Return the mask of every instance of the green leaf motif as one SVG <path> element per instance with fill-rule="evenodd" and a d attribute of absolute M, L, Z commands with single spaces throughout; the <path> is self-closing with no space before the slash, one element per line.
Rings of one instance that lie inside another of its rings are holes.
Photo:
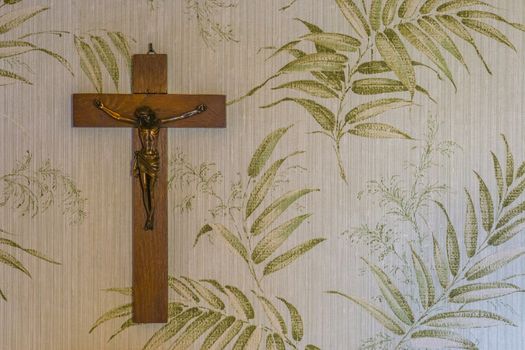
<path fill-rule="evenodd" d="M 0 250 L 0 264 L 3 264 L 20 271 L 27 275 L 28 277 L 32 277 L 30 273 L 19 260 L 15 258 L 15 257 L 4 251 Z"/>
<path fill-rule="evenodd" d="M 23 77 L 13 72 L 2 69 L 0 69 L 0 77 L 5 78 L 6 78 L 0 81 L 0 85 L 6 85 L 11 83 L 11 80 L 14 80 L 22 82 L 29 85 L 32 85 L 31 81 L 30 81 Z M 7 79 L 9 81 L 7 83 L 3 82 Z"/>
<path fill-rule="evenodd" d="M 494 222 L 494 207 L 492 198 L 489 190 L 487 186 L 481 176 L 476 172 L 475 173 L 479 182 L 480 202 L 481 214 L 483 227 L 486 232 L 491 232 Z"/>
<path fill-rule="evenodd" d="M 214 289 L 215 289 L 223 294 L 227 294 L 225 289 L 222 286 L 217 280 L 207 279 L 201 279 L 199 282 L 205 283 L 210 285 L 214 287 Z"/>
<path fill-rule="evenodd" d="M 506 157 L 506 168 L 505 177 L 507 186 L 510 187 L 512 184 L 514 180 L 514 159 L 509 145 L 505 136 L 506 135 L 501 135 L 503 139 L 505 145 Z"/>
<path fill-rule="evenodd" d="M 429 329 L 414 332 L 411 336 L 412 342 L 413 345 L 419 348 L 426 348 L 430 347 L 434 348 L 447 349 L 451 348 L 460 349 L 477 350 L 476 344 L 459 334 L 448 330 Z"/>
<path fill-rule="evenodd" d="M 272 334 L 274 335 L 269 335 L 268 337 L 273 339 L 273 347 L 270 349 L 280 350 L 284 350 L 286 349 L 284 341 L 280 335 L 276 333 Z"/>
<path fill-rule="evenodd" d="M 385 4 L 383 8 L 383 12 L 382 17 L 383 23 L 385 26 L 389 26 L 391 24 L 395 17 L 397 12 L 397 7 L 399 0 L 386 0 Z"/>
<path fill-rule="evenodd" d="M 337 33 L 326 33 L 313 33 L 302 36 L 300 39 L 310 41 L 316 44 L 321 46 L 335 51 L 339 51 L 354 52 L 361 46 L 361 42 L 357 39 L 348 35 Z"/>
<path fill-rule="evenodd" d="M 351 0 L 336 0 L 336 2 L 344 16 L 357 33 L 363 38 L 369 37 L 370 33 L 370 28 L 358 6 Z"/>
<path fill-rule="evenodd" d="M 265 349 L 268 350 L 277 350 L 277 346 L 275 342 L 273 334 L 268 334 L 266 338 L 266 345 Z"/>
<path fill-rule="evenodd" d="M 517 172 L 517 178 L 520 178 L 525 175 L 525 162 L 522 162 L 522 163 L 518 169 Z"/>
<path fill-rule="evenodd" d="M 383 33 L 378 33 L 376 36 L 376 45 L 382 57 L 388 66 L 396 75 L 402 83 L 413 96 L 415 92 L 416 84 L 415 71 L 410 57 L 406 49 L 396 33 L 392 29 L 388 29 Z"/>
<path fill-rule="evenodd" d="M 231 350 L 241 350 L 253 348 L 254 349 L 258 349 L 260 343 L 261 337 L 261 333 L 260 329 L 255 326 L 247 326 L 244 330 L 239 337 Z"/>
<path fill-rule="evenodd" d="M 499 282 L 494 282 L 492 283 L 479 283 L 466 285 L 453 289 L 449 294 L 449 300 L 453 303 L 463 304 L 494 299 L 520 292 L 524 291 L 514 284 Z"/>
<path fill-rule="evenodd" d="M 306 21 L 299 18 L 296 18 L 296 21 L 297 20 L 303 24 L 311 33 L 322 33 L 323 31 L 320 27 L 316 25 Z M 317 49 L 318 51 L 320 50 L 318 49 Z"/>
<path fill-rule="evenodd" d="M 145 344 L 144 349 L 149 350 L 157 349 L 167 343 L 174 349 L 187 349 L 198 344 L 203 349 L 223 349 L 230 344 L 232 349 L 244 350 L 250 348 L 258 348 L 263 335 L 272 334 L 273 345 L 280 349 L 285 345 L 284 340 L 291 345 L 290 340 L 285 336 L 289 330 L 284 317 L 272 302 L 268 298 L 253 291 L 269 320 L 269 326 L 259 326 L 253 325 L 255 316 L 253 306 L 243 292 L 232 286 L 224 286 L 214 279 L 207 279 L 198 281 L 183 276 L 180 280 L 170 275 L 168 280 L 170 287 L 176 285 L 179 290 L 183 286 L 201 297 L 203 304 L 196 298 L 194 304 L 190 297 L 181 302 L 169 302 L 168 307 L 168 322 L 156 331 Z M 287 307 L 290 317 L 291 337 L 297 342 L 302 340 L 304 333 L 304 327 L 302 319 L 296 307 L 282 298 L 276 298 Z M 107 312 L 98 319 L 92 329 L 107 321 L 128 316 L 132 313 L 132 303 L 117 307 Z M 110 340 L 128 328 L 136 325 L 131 318 L 127 318 L 117 331 L 111 336 Z M 228 296 L 231 302 L 227 310 L 224 302 L 219 298 Z M 208 289 L 204 284 L 210 285 L 213 289 Z M 229 314 L 229 310 L 234 311 L 235 315 Z M 126 288 L 126 296 L 131 296 Z M 111 291 L 119 291 L 118 287 Z"/>
<path fill-rule="evenodd" d="M 0 34 L 4 34 L 19 26 L 37 15 L 49 9 L 49 7 L 37 6 L 29 6 L 31 7 L 22 8 L 17 10 L 11 11 L 1 16 L 0 17 Z"/>
<path fill-rule="evenodd" d="M 201 350 L 207 350 L 211 348 L 219 339 L 235 322 L 235 317 L 229 316 L 222 319 L 208 335 L 201 346 Z"/>
<path fill-rule="evenodd" d="M 253 213 L 260 205 L 274 184 L 274 181 L 280 168 L 287 159 L 291 157 L 303 153 L 301 152 L 295 152 L 284 158 L 280 159 L 273 163 L 270 167 L 257 182 L 253 190 L 250 194 L 249 198 L 247 202 L 245 214 L 246 218 L 250 217 Z"/>
<path fill-rule="evenodd" d="M 349 58 L 341 54 L 333 53 L 313 53 L 300 57 L 293 61 L 287 64 L 279 70 L 279 73 L 302 72 L 321 72 L 325 71 L 330 72 L 335 72 L 343 70 Z"/>
<path fill-rule="evenodd" d="M 359 95 L 369 95 L 378 94 L 399 92 L 408 91 L 408 89 L 399 81 L 391 79 L 385 78 L 367 78 L 369 79 L 354 80 L 352 87 L 353 92 Z"/>
<path fill-rule="evenodd" d="M 423 14 L 427 14 L 433 11 L 436 7 L 438 3 L 442 1 L 443 0 L 426 0 L 424 4 L 422 6 L 420 10 L 420 13 Z"/>
<path fill-rule="evenodd" d="M 411 23 L 403 23 L 399 25 L 399 31 L 412 46 L 429 58 L 448 78 L 454 87 L 456 87 L 452 74 L 447 64 L 438 47 L 434 43 L 431 38 L 415 25 Z"/>
<path fill-rule="evenodd" d="M 411 308 L 405 298 L 400 291 L 394 284 L 384 271 L 377 266 L 370 263 L 364 259 L 363 259 L 368 265 L 375 276 L 377 282 L 382 294 L 393 312 L 399 320 L 408 325 L 412 325 L 415 319 Z"/>
<path fill-rule="evenodd" d="M 312 80 L 302 80 L 298 81 L 294 81 L 282 84 L 276 87 L 272 88 L 272 90 L 287 89 L 293 89 L 302 92 L 306 93 L 315 97 L 328 98 L 336 98 L 339 96 L 334 91 L 325 85 L 319 82 Z"/>
<path fill-rule="evenodd" d="M 365 79 L 355 80 L 352 85 L 352 90 L 355 94 L 362 95 L 374 95 L 387 93 L 404 92 L 409 90 L 399 81 L 391 79 L 385 78 L 369 78 Z M 430 99 L 434 101 L 426 90 L 418 85 L 417 84 L 415 90 L 424 94 Z"/>
<path fill-rule="evenodd" d="M 478 228 L 478 224 L 474 204 L 471 196 L 469 192 L 465 189 L 467 200 L 466 216 L 464 232 L 464 241 L 466 249 L 467 255 L 470 259 L 474 256 L 477 250 L 478 238 L 479 233 Z"/>
<path fill-rule="evenodd" d="M 416 12 L 420 2 L 420 0 L 404 0 L 399 9 L 398 15 L 402 18 L 409 18 L 413 16 Z"/>
<path fill-rule="evenodd" d="M 525 201 L 505 212 L 505 213 L 498 222 L 496 226 L 496 230 L 501 228 L 514 219 L 519 215 L 524 213 L 525 211 Z"/>
<path fill-rule="evenodd" d="M 123 332 L 127 329 L 133 326 L 134 326 L 138 325 L 134 323 L 132 318 L 128 318 L 125 322 L 121 324 L 120 328 L 113 334 L 112 334 L 108 340 L 108 342 L 110 341 Z"/>
<path fill-rule="evenodd" d="M 494 7 L 482 1 L 476 0 L 453 0 L 448 2 L 441 5 L 437 8 L 438 12 L 449 12 L 471 6 L 483 6 Z"/>
<path fill-rule="evenodd" d="M 382 0 L 372 0 L 370 8 L 370 21 L 371 27 L 373 31 L 378 31 L 380 27 L 381 23 L 382 5 Z"/>
<path fill-rule="evenodd" d="M 499 21 L 507 24 L 519 30 L 524 31 L 525 29 L 524 25 L 519 23 L 514 23 L 510 22 L 504 18 L 496 14 L 489 12 L 477 10 L 469 10 L 465 11 L 461 11 L 456 14 L 457 16 L 462 18 L 487 19 L 491 19 Z"/>
<path fill-rule="evenodd" d="M 65 58 L 60 55 L 49 50 L 43 48 L 39 48 L 35 47 L 35 50 L 40 52 L 44 53 L 53 58 L 63 65 L 73 76 L 74 74 L 70 64 L 69 63 Z"/>
<path fill-rule="evenodd" d="M 270 300 L 261 295 L 256 294 L 257 298 L 260 300 L 266 315 L 268 319 L 275 329 L 280 329 L 283 334 L 287 334 L 288 330 L 285 322 L 283 317 L 278 310 L 273 304 Z"/>
<path fill-rule="evenodd" d="M 132 63 L 131 60 L 132 60 L 130 52 L 130 47 L 129 42 L 125 35 L 121 32 L 107 32 L 107 34 L 113 44 L 117 49 L 121 55 L 126 61 L 128 68 L 132 69 L 131 68 Z"/>
<path fill-rule="evenodd" d="M 342 91 L 342 84 L 346 79 L 345 74 L 342 67 L 335 71 L 311 71 L 310 73 L 320 82 L 324 84 L 328 87 L 337 91 Z M 311 33 L 315 34 L 324 33 L 318 26 L 300 19 L 297 19 L 306 26 Z M 336 51 L 332 49 L 322 45 L 318 43 L 315 43 L 315 46 L 317 53 L 335 53 Z M 300 50 L 295 49 L 286 49 L 290 54 L 296 58 L 300 58 L 306 56 L 306 53 Z"/>
<path fill-rule="evenodd" d="M 462 19 L 462 23 L 469 28 L 482 34 L 507 46 L 517 52 L 517 49 L 503 33 L 494 27 L 490 25 L 480 21 L 471 19 Z"/>
<path fill-rule="evenodd" d="M 322 83 L 326 85 L 330 88 L 336 91 L 341 92 L 343 87 L 342 83 L 345 79 L 344 71 L 340 71 L 332 72 L 311 72 L 312 76 Z"/>
<path fill-rule="evenodd" d="M 126 296 L 132 296 L 132 288 L 130 287 L 128 288 L 112 288 L 104 289 L 105 292 L 111 292 Z"/>
<path fill-rule="evenodd" d="M 119 318 L 124 316 L 128 316 L 132 314 L 132 304 L 130 303 L 128 304 L 122 305 L 112 309 L 103 314 L 101 317 L 99 317 L 89 331 L 89 333 L 92 333 L 97 327 L 106 322 L 113 319 Z M 0 253 L 1 255 L 1 250 Z"/>
<path fill-rule="evenodd" d="M 488 73 L 492 75 L 492 73 L 481 53 L 478 48 L 474 39 L 471 35 L 459 21 L 455 18 L 451 16 L 447 15 L 439 16 L 436 17 L 439 22 L 450 31 L 462 39 L 470 44 L 475 50 L 478 56 L 484 65 Z"/>
<path fill-rule="evenodd" d="M 392 71 L 391 70 L 388 66 L 385 61 L 370 61 L 362 63 L 357 67 L 357 72 L 361 73 L 362 74 L 379 74 L 384 73 Z"/>
<path fill-rule="evenodd" d="M 192 300 L 196 302 L 200 302 L 200 299 L 198 295 L 190 288 L 184 283 L 178 279 L 174 277 L 170 276 L 168 276 L 168 286 L 174 291 L 181 297 L 186 300 Z"/>
<path fill-rule="evenodd" d="M 306 346 L 305 349 L 306 350 L 322 350 L 316 346 L 310 344 Z"/>
<path fill-rule="evenodd" d="M 461 260 L 461 256 L 457 234 L 455 229 L 445 208 L 442 203 L 436 202 L 445 215 L 447 222 L 447 231 L 446 238 L 447 256 L 448 264 L 451 272 L 453 276 L 457 276 Z"/>
<path fill-rule="evenodd" d="M 265 277 L 270 274 L 278 271 L 284 268 L 305 254 L 319 244 L 327 239 L 321 238 L 316 238 L 308 241 L 290 250 L 274 259 L 268 263 L 265 267 L 263 273 Z"/>
<path fill-rule="evenodd" d="M 522 225 L 525 223 L 525 218 L 520 218 L 512 223 L 498 230 L 491 235 L 488 244 L 494 246 L 498 246 L 505 243 L 518 235 L 523 229 Z"/>
<path fill-rule="evenodd" d="M 350 300 L 351 301 L 365 309 L 369 314 L 386 328 L 395 334 L 399 335 L 403 335 L 405 332 L 403 328 L 398 324 L 394 320 L 381 310 L 365 301 L 339 292 L 334 291 L 330 291 L 327 293 L 338 295 Z"/>
<path fill-rule="evenodd" d="M 378 74 L 390 72 L 392 71 L 388 66 L 385 61 L 370 61 L 362 63 L 358 66 L 357 71 L 362 74 Z M 414 61 L 410 61 L 414 67 L 422 67 L 427 68 L 431 70 L 435 73 L 439 80 L 443 80 L 442 79 L 438 72 L 433 68 L 427 65 L 420 62 Z"/>
<path fill-rule="evenodd" d="M 434 327 L 454 329 L 461 329 L 484 328 L 506 325 L 511 326 L 516 326 L 513 322 L 497 314 L 491 312 L 480 310 L 463 310 L 459 311 L 445 312 L 433 316 L 427 319 L 422 324 L 429 327 Z"/>
<path fill-rule="evenodd" d="M 15 242 L 11 240 L 3 238 L 0 238 L 0 245 L 7 245 L 14 248 L 21 250 L 30 255 L 39 259 L 53 264 L 60 265 L 60 263 L 55 261 L 43 254 L 33 249 L 24 248 Z"/>
<path fill-rule="evenodd" d="M 0 58 L 9 58 L 18 56 L 35 50 L 35 46 L 27 42 L 23 41 L 4 41 L 0 43 Z"/>
<path fill-rule="evenodd" d="M 360 105 L 354 108 L 346 115 L 345 120 L 346 123 L 352 124 L 373 118 L 382 114 L 389 111 L 413 105 L 412 101 L 405 100 L 397 98 L 390 98 L 388 99 L 381 99 L 368 102 Z"/>
<path fill-rule="evenodd" d="M 506 207 L 510 206 L 510 205 L 522 195 L 525 189 L 525 179 L 524 179 L 512 189 L 503 202 L 503 206 Z"/>
<path fill-rule="evenodd" d="M 327 108 L 310 99 L 289 98 L 285 98 L 268 105 L 264 106 L 260 108 L 269 108 L 284 102 L 293 102 L 298 104 L 308 111 L 309 113 L 314 119 L 324 130 L 328 131 L 332 131 L 335 127 L 335 115 Z"/>
<path fill-rule="evenodd" d="M 268 60 L 284 52 L 289 52 L 289 50 L 293 50 L 301 41 L 299 40 L 296 40 L 289 42 L 274 50 L 274 52 L 265 60 Z"/>
<path fill-rule="evenodd" d="M 425 264 L 421 257 L 420 257 L 411 246 L 412 254 L 412 259 L 417 281 L 420 299 L 422 305 L 425 310 L 429 308 L 434 304 L 435 300 L 435 289 L 431 274 L 428 268 Z"/>
<path fill-rule="evenodd" d="M 102 93 L 103 86 L 101 69 L 98 61 L 92 48 L 82 39 L 78 37 L 75 37 L 75 44 L 78 52 L 80 56 L 80 62 L 81 68 L 95 88 L 98 93 Z"/>
<path fill-rule="evenodd" d="M 277 298 L 286 305 L 290 315 L 292 332 L 292 338 L 296 341 L 300 342 L 302 340 L 304 333 L 304 327 L 302 318 L 299 312 L 295 306 L 286 300 L 282 298 Z"/>
<path fill-rule="evenodd" d="M 225 305 L 219 297 L 198 282 L 185 277 L 182 277 L 186 282 L 190 284 L 193 289 L 197 292 L 200 297 L 204 300 L 213 308 L 223 310 L 225 307 Z"/>
<path fill-rule="evenodd" d="M 248 320 L 252 319 L 255 317 L 255 313 L 253 307 L 250 302 L 249 300 L 243 292 L 237 288 L 233 286 L 226 286 L 225 288 L 232 294 L 236 303 L 243 313 Z"/>
<path fill-rule="evenodd" d="M 263 262 L 273 254 L 290 236 L 303 222 L 312 215 L 309 214 L 296 217 L 279 226 L 270 232 L 258 243 L 253 251 L 252 258 L 255 264 L 259 264 Z"/>
<path fill-rule="evenodd" d="M 358 136 L 369 138 L 384 139 L 403 139 L 414 140 L 411 136 L 405 133 L 390 125 L 382 123 L 362 123 L 349 130 L 348 132 L 353 135 Z"/>
<path fill-rule="evenodd" d="M 248 256 L 248 252 L 246 248 L 242 243 L 239 238 L 234 235 L 231 231 L 224 226 L 220 224 L 212 224 L 208 225 L 213 229 L 211 230 L 220 234 L 239 255 L 247 262 L 249 258 Z"/>
<path fill-rule="evenodd" d="M 483 259 L 475 264 L 466 272 L 465 276 L 468 281 L 473 281 L 482 278 L 491 274 L 499 270 L 514 261 L 525 255 L 525 251 L 521 250 L 516 250 L 499 252 L 489 256 Z"/>
<path fill-rule="evenodd" d="M 292 126 L 289 126 L 285 128 L 280 128 L 267 135 L 258 147 L 253 156 L 250 162 L 248 169 L 248 176 L 253 178 L 258 176 L 273 152 L 278 143 L 284 135 Z"/>
<path fill-rule="evenodd" d="M 119 82 L 120 76 L 119 69 L 115 55 L 113 53 L 111 48 L 104 38 L 97 36 L 91 36 L 91 40 L 97 54 L 106 69 L 110 75 L 116 89 L 118 91 L 119 86 Z"/>
<path fill-rule="evenodd" d="M 212 344 L 213 348 L 220 349 L 225 349 L 233 340 L 239 333 L 241 330 L 243 326 L 243 322 L 238 320 L 236 320 L 225 332 L 223 336 L 216 341 L 216 343 Z M 204 343 L 203 346 L 204 348 Z"/>
<path fill-rule="evenodd" d="M 437 273 L 438 279 L 440 284 L 444 289 L 448 287 L 450 279 L 449 278 L 449 268 L 447 263 L 443 255 L 442 250 L 438 242 L 434 236 L 433 238 L 433 253 L 435 269 Z"/>
<path fill-rule="evenodd" d="M 494 172 L 495 177 L 498 189 L 498 195 L 501 201 L 502 197 L 503 199 L 504 185 L 504 181 L 503 174 L 500 162 L 496 155 L 492 152 L 491 153 L 493 162 Z"/>
<path fill-rule="evenodd" d="M 317 189 L 303 189 L 301 190 L 291 191 L 283 195 L 274 202 L 267 207 L 263 212 L 254 222 L 251 228 L 250 232 L 255 236 L 260 234 L 278 218 L 283 212 L 287 210 L 289 206 L 302 197 L 310 193 L 315 192 L 320 190 Z"/>
<path fill-rule="evenodd" d="M 454 42 L 441 26 L 435 19 L 431 17 L 426 16 L 418 20 L 418 23 L 423 30 L 431 37 L 435 40 L 447 51 L 461 63 L 468 71 L 468 67 L 460 51 Z"/>
<path fill-rule="evenodd" d="M 9 58 L 14 57 L 28 53 L 34 51 L 43 53 L 51 57 L 56 60 L 60 63 L 73 74 L 71 67 L 69 63 L 66 59 L 59 55 L 49 50 L 42 48 L 40 48 L 30 42 L 17 40 L 18 41 L 0 41 L 0 58 Z M 28 80 L 15 73 L 4 70 L 0 70 L 0 76 L 10 79 L 18 80 L 26 83 L 31 84 Z"/>
<path fill-rule="evenodd" d="M 173 349 L 186 349 L 196 341 L 200 337 L 220 320 L 222 314 L 212 311 L 210 311 L 203 314 L 193 321 L 184 331 L 178 338 L 173 345 Z"/>

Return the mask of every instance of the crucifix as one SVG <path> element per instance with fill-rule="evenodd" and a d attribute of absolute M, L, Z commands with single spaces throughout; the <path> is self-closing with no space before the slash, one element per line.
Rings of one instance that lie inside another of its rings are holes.
<path fill-rule="evenodd" d="M 133 166 L 129 176 L 132 177 L 132 214 L 133 316 L 134 323 L 166 323 L 168 316 L 168 238 L 167 188 L 168 142 L 166 128 L 222 128 L 226 126 L 225 95 L 189 95 L 167 94 L 167 55 L 154 53 L 150 45 L 150 51 L 146 54 L 133 55 L 132 64 L 132 94 L 73 94 L 73 127 L 132 127 Z"/>

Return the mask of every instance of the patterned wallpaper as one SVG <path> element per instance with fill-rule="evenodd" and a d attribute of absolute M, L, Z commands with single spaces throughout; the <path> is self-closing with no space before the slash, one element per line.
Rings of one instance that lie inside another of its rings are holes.
<path fill-rule="evenodd" d="M 405 349 L 525 349 L 525 156 L 523 148 L 525 104 L 525 3 L 520 0 L 103 0 L 3 0 L 0 4 L 0 86 L 3 102 L 0 120 L 0 349 L 306 349 L 398 350 Z M 71 94 L 79 92 L 130 92 L 130 55 L 145 52 L 150 41 L 158 52 L 168 53 L 170 92 L 225 94 L 229 97 L 227 130 L 169 130 L 169 285 L 170 289 L 169 322 L 164 325 L 134 325 L 131 319 L 131 151 L 129 130 L 71 128 Z"/>

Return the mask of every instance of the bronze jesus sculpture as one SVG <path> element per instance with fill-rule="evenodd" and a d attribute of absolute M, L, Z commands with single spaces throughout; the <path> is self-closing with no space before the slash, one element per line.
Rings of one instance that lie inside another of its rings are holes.
<path fill-rule="evenodd" d="M 154 224 L 154 213 L 155 209 L 154 204 L 155 187 L 161 165 L 159 154 L 157 147 L 157 137 L 162 124 L 188 118 L 196 115 L 202 113 L 207 110 L 206 105 L 199 105 L 194 110 L 175 116 L 162 119 L 157 118 L 156 114 L 150 107 L 144 106 L 137 108 L 134 113 L 134 118 L 123 116 L 107 107 L 99 100 L 95 100 L 94 103 L 96 107 L 104 112 L 112 118 L 119 121 L 133 125 L 138 129 L 138 133 L 142 148 L 134 153 L 133 176 L 138 178 L 140 181 L 144 206 L 146 211 L 146 222 L 144 228 L 146 230 L 153 230 Z"/>

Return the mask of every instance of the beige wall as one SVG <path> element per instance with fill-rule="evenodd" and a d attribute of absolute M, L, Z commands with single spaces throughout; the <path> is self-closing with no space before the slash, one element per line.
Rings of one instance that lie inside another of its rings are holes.
<path fill-rule="evenodd" d="M 348 182 L 341 180 L 332 139 L 312 132 L 323 130 L 310 113 L 292 100 L 266 109 L 258 108 L 283 98 L 308 98 L 335 114 L 339 107 L 338 98 L 327 99 L 290 89 L 271 90 L 288 81 L 314 79 L 305 71 L 279 76 L 255 94 L 229 106 L 227 130 L 169 130 L 170 171 L 175 177 L 170 193 L 169 274 L 234 286 L 247 296 L 256 313 L 253 320 L 235 308 L 236 297 L 202 281 L 226 306 L 222 313 L 254 325 L 263 333 L 262 349 L 271 330 L 303 350 L 309 343 L 323 349 L 391 349 L 405 339 L 398 349 L 441 348 L 451 344 L 489 349 L 522 349 L 525 320 L 523 258 L 509 262 L 525 244 L 523 232 L 496 247 L 483 245 L 488 217 L 487 193 L 481 196 L 475 170 L 483 177 L 493 200 L 495 223 L 524 199 L 520 198 L 500 209 L 491 151 L 498 157 L 506 175 L 505 135 L 514 159 L 514 174 L 524 160 L 525 34 L 515 28 L 483 18 L 500 29 L 516 47 L 516 52 L 469 28 L 493 74 L 489 76 L 471 46 L 451 34 L 470 69 L 470 75 L 450 53 L 443 54 L 457 87 L 457 93 L 444 74 L 416 67 L 417 84 L 424 86 L 437 103 L 416 92 L 412 106 L 389 111 L 363 123 L 384 123 L 382 134 L 365 124 L 352 132 L 372 136 L 397 136 L 393 139 L 361 137 L 346 133 L 340 143 L 340 157 Z M 125 57 L 105 31 L 122 33 L 129 40 L 131 53 L 143 53 L 151 41 L 158 52 L 169 54 L 169 92 L 228 94 L 230 101 L 241 96 L 294 59 L 287 52 L 266 61 L 272 50 L 260 48 L 283 45 L 309 32 L 295 17 L 316 24 L 326 31 L 360 37 L 342 14 L 335 0 L 298 0 L 285 11 L 286 0 L 255 0 L 234 2 L 235 7 L 215 8 L 216 0 L 129 0 L 93 1 L 26 0 L 0 8 L 1 15 L 17 17 L 33 5 L 50 8 L 0 35 L 1 43 L 21 38 L 63 57 L 71 67 L 42 51 L 25 51 L 24 46 L 0 48 L 0 68 L 30 79 L 32 85 L 6 78 L 0 89 L 3 102 L 0 118 L 0 237 L 40 252 L 61 265 L 52 264 L 10 245 L 0 245 L 0 257 L 19 268 L 0 263 L 0 288 L 8 301 L 0 300 L 0 349 L 142 349 L 160 325 L 134 326 L 107 343 L 127 317 L 108 321 L 89 333 L 96 320 L 108 310 L 129 302 L 129 297 L 102 290 L 131 286 L 130 131 L 71 128 L 71 93 L 95 91 L 95 85 L 79 62 L 90 57 L 75 48 L 74 37 L 83 36 L 90 46 L 89 34 L 103 37 L 117 62 L 119 92 L 129 92 L 129 77 Z M 311 214 L 280 247 L 261 263 L 245 262 L 221 235 L 217 227 L 193 246 L 198 232 L 206 224 L 219 224 L 239 235 L 249 255 L 270 230 L 254 238 L 242 231 L 269 205 L 290 190 L 317 189 L 293 202 L 272 227 L 297 216 Z M 295 151 L 306 151 L 285 161 L 269 193 L 254 214 L 245 221 L 236 209 L 210 213 L 241 184 L 234 200 L 245 211 L 248 196 L 263 175 L 250 180 L 247 170 L 255 152 L 266 135 L 293 124 L 281 138 L 267 163 L 261 162 L 263 174 L 273 162 Z M 462 306 L 459 299 L 480 297 L 484 300 L 465 305 L 462 310 L 483 310 L 492 314 L 476 312 L 444 320 L 448 327 L 433 328 L 424 336 L 419 331 L 430 327 L 405 325 L 402 319 L 424 316 L 420 323 L 443 312 L 455 312 Z M 282 269 L 262 278 L 264 269 L 272 259 L 309 240 L 311 249 Z M 465 246 L 474 229 L 463 230 L 467 219 L 464 187 L 472 194 L 478 229 L 478 246 L 469 260 Z M 522 0 L 487 1 L 499 7 L 477 9 L 496 12 L 512 21 L 525 22 L 525 6 Z M 343 115 L 361 103 L 386 98 L 410 99 L 410 93 L 358 95 L 349 90 L 342 108 Z M 268 321 L 262 302 L 251 290 L 275 304 L 288 329 L 285 335 L 278 321 Z M 434 257 L 433 234 L 448 265 L 459 264 L 460 275 L 454 279 L 450 268 L 440 269 Z M 479 268 L 488 275 L 477 279 L 469 269 L 485 258 L 494 259 L 488 266 L 502 265 L 495 273 Z M 304 325 L 304 337 L 297 337 L 299 322 L 291 322 L 287 307 L 278 297 L 296 306 Z M 338 291 L 384 311 L 375 318 L 353 301 L 325 291 Z M 172 300 L 184 303 L 182 308 L 215 309 L 202 298 L 199 303 L 172 293 Z M 362 61 L 381 60 L 382 53 L 395 63 L 395 55 L 378 51 L 373 39 Z M 117 91 L 99 56 L 103 92 Z M 437 67 L 402 37 L 412 59 Z M 456 231 L 447 233 L 446 217 L 434 200 L 442 202 Z M 172 334 L 166 348 L 192 331 L 186 327 L 178 334 Z M 470 283 L 496 283 L 467 294 Z M 23 38 L 25 34 L 54 30 L 67 31 L 60 36 L 50 33 Z M 503 188 L 507 193 L 520 186 L 523 176 Z M 211 28 L 221 25 L 226 39 L 221 41 Z M 394 72 L 352 79 L 385 77 L 397 79 Z M 299 43 L 296 47 L 314 53 L 312 44 Z M 440 284 L 440 273 L 452 281 L 444 289 Z M 410 81 L 409 68 L 397 65 L 406 73 L 398 75 Z M 208 333 L 189 346 L 198 349 Z M 359 53 L 348 53 L 352 68 Z M 508 296 L 486 300 L 497 291 Z M 410 243 L 422 261 L 412 258 Z M 190 172 L 206 169 L 199 179 Z M 456 236 L 461 259 L 454 254 Z M 363 25 L 355 18 L 351 21 L 359 29 Z M 180 210 L 190 199 L 191 209 Z M 406 216 L 394 214 L 402 207 Z M 33 278 L 20 271 L 26 268 Z"/>

